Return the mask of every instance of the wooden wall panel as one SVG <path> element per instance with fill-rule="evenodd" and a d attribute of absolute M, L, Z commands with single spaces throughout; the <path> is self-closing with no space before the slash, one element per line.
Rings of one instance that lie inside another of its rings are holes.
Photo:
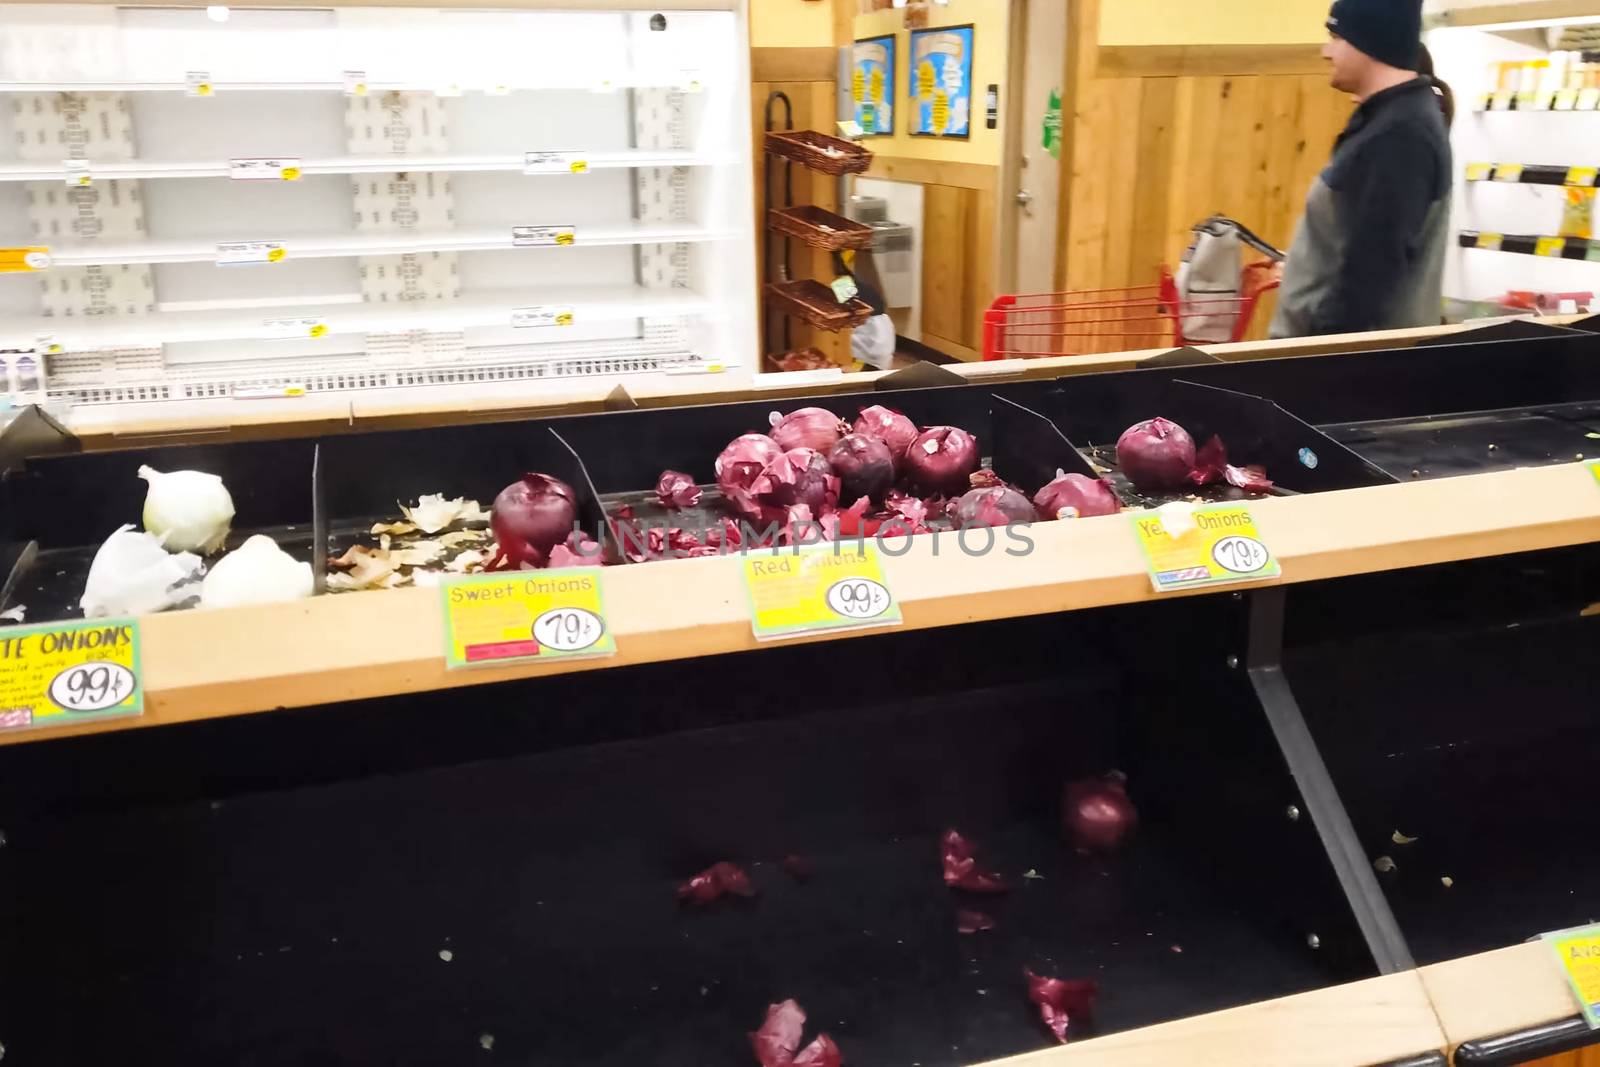
<path fill-rule="evenodd" d="M 981 346 L 981 317 L 993 296 L 993 268 L 996 216 L 994 195 L 978 189 L 940 185 L 924 185 L 922 305 L 922 330 L 924 343 L 958 358 L 973 359 Z"/>

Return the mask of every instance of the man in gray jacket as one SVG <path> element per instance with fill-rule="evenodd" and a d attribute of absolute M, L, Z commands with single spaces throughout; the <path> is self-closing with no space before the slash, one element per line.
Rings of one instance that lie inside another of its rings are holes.
<path fill-rule="evenodd" d="M 1271 336 L 1279 338 L 1434 325 L 1441 321 L 1443 261 L 1447 245 L 1453 164 L 1446 126 L 1431 80 L 1415 73 L 1421 46 L 1421 0 L 1335 0 L 1327 23 L 1331 39 L 1322 52 L 1332 63 L 1332 86 L 1355 96 L 1361 103 L 1335 145 L 1332 158 L 1310 189 L 1303 218 L 1287 259 Z"/>

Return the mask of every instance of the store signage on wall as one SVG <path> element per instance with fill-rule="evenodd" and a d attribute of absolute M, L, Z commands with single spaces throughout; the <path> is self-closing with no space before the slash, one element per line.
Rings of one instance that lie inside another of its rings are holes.
<path fill-rule="evenodd" d="M 1062 102 L 1059 88 L 1052 88 L 1049 94 L 1043 120 L 1042 146 L 1051 157 L 1056 159 L 1060 158 L 1062 142 Z"/>
<path fill-rule="evenodd" d="M 851 82 L 851 92 L 854 108 L 853 121 L 862 132 L 856 136 L 888 135 L 894 133 L 895 123 L 894 93 L 895 84 L 897 39 L 894 34 L 859 40 L 854 43 Z"/>
<path fill-rule="evenodd" d="M 1561 967 L 1579 1003 L 1583 1016 L 1591 1029 L 1600 1029 L 1600 925 L 1543 934 L 1543 939 L 1555 952 Z"/>
<path fill-rule="evenodd" d="M 447 665 L 452 669 L 490 664 L 615 655 L 617 646 L 605 619 L 602 591 L 603 573 L 598 566 L 522 572 L 506 575 L 478 575 L 449 580 L 441 586 Z"/>
<path fill-rule="evenodd" d="M 517 247 L 570 246 L 575 244 L 575 227 L 571 225 L 517 226 L 512 228 L 512 246 Z"/>
<path fill-rule="evenodd" d="M 1179 504 L 1130 516 L 1134 533 L 1144 553 L 1151 582 L 1157 593 L 1237 582 L 1280 578 L 1282 569 L 1259 535 L 1247 505 L 1237 504 L 1189 506 Z"/>
<path fill-rule="evenodd" d="M 992 130 L 997 129 L 999 101 L 999 86 L 991 83 L 986 89 L 986 128 Z"/>
<path fill-rule="evenodd" d="M 218 243 L 215 262 L 219 266 L 231 266 L 269 264 L 281 262 L 288 256 L 283 242 L 261 241 Z"/>
<path fill-rule="evenodd" d="M 0 629 L 0 731 L 70 725 L 88 721 L 141 714 L 144 706 L 140 674 L 140 639 L 138 622 L 132 619 L 77 621 Z"/>
<path fill-rule="evenodd" d="M 761 640 L 898 624 L 902 621 L 900 609 L 882 573 L 877 546 L 868 540 L 856 543 L 842 541 L 796 548 L 755 551 L 742 555 L 740 561 L 749 601 L 754 636 Z"/>
<path fill-rule="evenodd" d="M 227 176 L 233 180 L 258 181 L 299 180 L 302 173 L 300 157 L 247 157 L 230 159 Z"/>
<path fill-rule="evenodd" d="M 974 27 L 970 25 L 912 31 L 910 50 L 910 111 L 911 133 L 916 136 L 967 138 L 971 129 Z"/>

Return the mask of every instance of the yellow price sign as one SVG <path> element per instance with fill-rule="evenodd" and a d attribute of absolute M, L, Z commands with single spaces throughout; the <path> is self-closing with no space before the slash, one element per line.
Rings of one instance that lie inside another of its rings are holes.
<path fill-rule="evenodd" d="M 587 161 L 582 159 L 572 160 L 569 168 L 571 173 L 576 174 L 586 174 L 589 170 L 589 165 Z"/>
<path fill-rule="evenodd" d="M 870 542 L 845 540 L 796 548 L 765 550 L 742 555 L 741 565 L 750 605 L 753 632 L 758 640 L 898 624 L 902 621 L 900 609 L 882 573 L 877 547 Z"/>
<path fill-rule="evenodd" d="M 554 243 L 559 246 L 570 246 L 574 244 L 575 238 L 575 234 L 570 231 L 567 231 L 556 234 Z"/>
<path fill-rule="evenodd" d="M 0 731 L 67 725 L 113 717 L 143 713 L 138 622 L 128 619 L 65 622 L 0 629 Z"/>
<path fill-rule="evenodd" d="M 1543 934 L 1543 939 L 1553 949 L 1573 991 L 1579 1001 L 1583 1015 L 1591 1029 L 1600 1029 L 1600 924 L 1588 927 Z"/>
<path fill-rule="evenodd" d="M 1522 164 L 1497 164 L 1494 169 L 1494 181 L 1505 183 L 1515 183 L 1520 182 L 1524 169 Z"/>
<path fill-rule="evenodd" d="M 50 265 L 49 248 L 44 246 L 31 246 L 15 248 L 0 248 L 0 273 L 12 273 L 33 272 L 47 269 Z"/>
<path fill-rule="evenodd" d="M 314 339 L 318 339 L 326 336 L 329 332 L 327 324 L 319 322 L 310 326 L 308 332 L 309 336 Z"/>
<path fill-rule="evenodd" d="M 1593 187 L 1600 176 L 1600 169 L 1592 166 L 1574 166 L 1569 168 L 1565 180 L 1566 185 L 1576 187 Z"/>
<path fill-rule="evenodd" d="M 1560 259 L 1563 255 L 1566 243 L 1565 238 L 1555 237 L 1541 237 L 1536 240 L 1535 255 Z"/>
<path fill-rule="evenodd" d="M 469 576 L 452 580 L 441 586 L 448 668 L 455 668 L 512 662 L 615 655 L 616 644 L 605 619 L 602 594 L 602 572 L 598 566 Z"/>
<path fill-rule="evenodd" d="M 1503 235 L 1491 233 L 1479 233 L 1475 239 L 1474 247 L 1485 250 L 1500 251 L 1503 245 Z"/>
<path fill-rule="evenodd" d="M 296 166 L 285 166 L 280 172 L 281 180 L 288 181 L 296 181 L 300 179 L 302 175 L 301 167 Z"/>
<path fill-rule="evenodd" d="M 1281 568 L 1259 535 L 1248 507 L 1241 504 L 1198 506 L 1190 510 L 1166 510 L 1131 515 L 1135 535 L 1145 555 L 1152 584 L 1157 593 L 1234 582 L 1274 579 L 1281 576 Z"/>
<path fill-rule="evenodd" d="M 1465 177 L 1468 182 L 1477 182 L 1489 180 L 1495 170 L 1492 163 L 1469 163 L 1466 168 Z"/>
<path fill-rule="evenodd" d="M 266 260 L 270 263 L 277 263 L 283 261 L 286 257 L 286 249 L 280 246 L 271 248 L 266 252 Z"/>

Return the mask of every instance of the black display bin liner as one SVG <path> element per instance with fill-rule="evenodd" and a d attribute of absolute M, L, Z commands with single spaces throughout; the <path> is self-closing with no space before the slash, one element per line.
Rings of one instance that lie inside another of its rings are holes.
<path fill-rule="evenodd" d="M 569 1065 L 748 1065 L 747 1037 L 770 1002 L 794 996 L 850 1063 L 970 1064 L 1054 1044 L 1026 998 L 1023 968 L 1102 983 L 1097 1021 L 1078 1036 L 1122 1030 L 1329 985 L 1374 973 L 1309 820 L 1285 818 L 1295 787 L 1228 651 L 1240 647 L 1245 604 L 1217 597 L 802 645 L 0 749 L 0 956 L 0 1035 L 19 1062 L 47 1065 L 134 1059 L 140 1062 L 458 1064 L 494 1058 Z M 1126 772 L 1143 824 L 1125 851 L 1107 859 L 1080 857 L 1061 842 L 1058 805 L 1063 782 L 1115 768 Z M 954 894 L 940 881 L 938 834 L 958 826 L 1017 887 L 998 899 Z M 745 864 L 760 894 L 688 912 L 673 899 L 680 882 L 719 859 Z M 992 914 L 996 929 L 964 937 L 954 928 L 961 905 Z M 789 852 L 808 858 L 813 874 L 800 884 L 778 868 Z M 1183 639 L 1151 653 L 1156 628 Z"/>

